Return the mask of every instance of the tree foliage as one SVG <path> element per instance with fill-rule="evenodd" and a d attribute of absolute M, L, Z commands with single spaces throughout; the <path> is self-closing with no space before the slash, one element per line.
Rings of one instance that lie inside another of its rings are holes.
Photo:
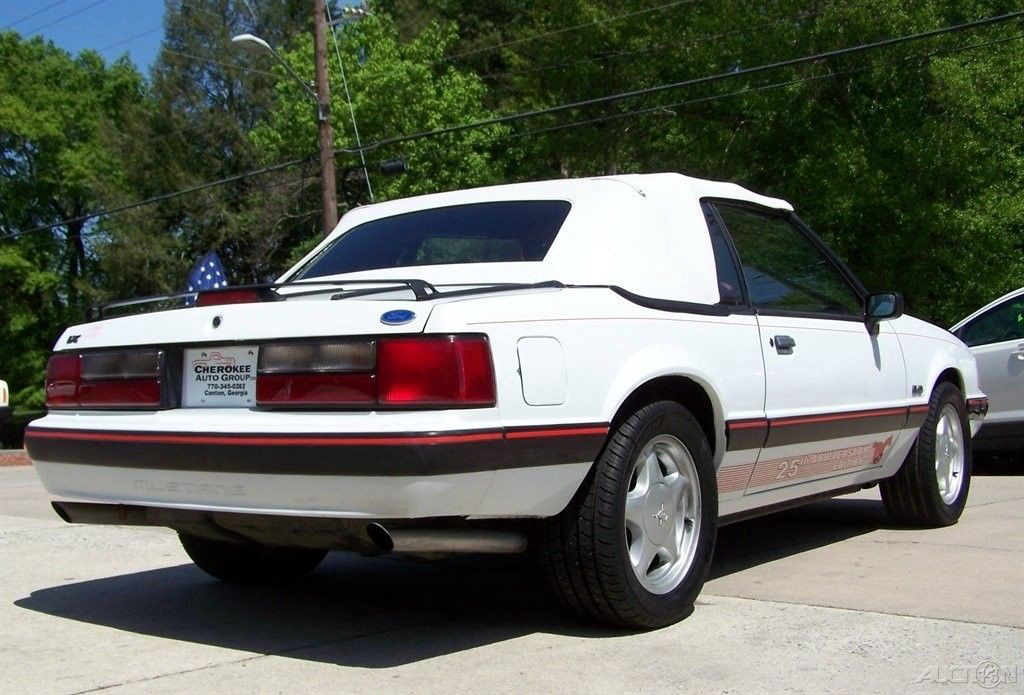
<path fill-rule="evenodd" d="M 1024 281 L 1024 52 L 1019 21 L 982 29 L 488 127 L 369 149 L 365 154 L 375 200 L 506 181 L 666 170 L 726 180 L 789 199 L 871 288 L 904 291 L 912 313 L 944 325 Z M 127 211 L 0 241 L 3 334 L 0 338 L 0 374 L 11 383 L 16 404 L 38 405 L 41 367 L 55 334 L 90 303 L 107 298 L 180 289 L 188 265 L 206 250 L 217 249 L 237 282 L 274 277 L 320 237 L 315 111 L 305 92 L 273 59 L 242 53 L 229 39 L 248 31 L 268 40 L 298 74 L 313 76 L 309 0 L 168 0 L 162 50 L 147 79 L 125 58 L 106 63 L 96 53 L 69 54 L 42 40 L 0 33 L 0 235 L 12 234 L 292 159 L 306 163 Z M 745 68 L 1017 10 L 1002 0 L 869 0 L 853 3 L 796 0 L 699 2 L 574 0 L 546 4 L 524 0 L 374 0 L 368 19 L 340 23 L 328 53 L 336 146 L 346 148 L 355 142 L 350 106 L 365 144 L 440 127 Z M 357 155 L 341 151 L 336 160 L 345 186 L 365 192 Z M 407 174 L 384 177 L 377 164 L 391 157 L 405 158 Z M 339 54 L 352 99 L 345 98 Z"/>

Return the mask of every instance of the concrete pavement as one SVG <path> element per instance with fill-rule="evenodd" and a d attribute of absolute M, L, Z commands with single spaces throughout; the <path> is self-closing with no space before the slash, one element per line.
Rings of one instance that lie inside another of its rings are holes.
<path fill-rule="evenodd" d="M 70 526 L 56 518 L 30 467 L 0 468 L 0 692 L 247 692 L 671 692 L 1024 692 L 1024 476 L 975 477 L 967 512 L 957 527 L 923 530 L 892 527 L 872 490 L 722 529 L 713 575 L 690 618 L 665 630 L 631 634 L 594 628 L 560 612 L 547 599 L 528 562 L 516 559 L 456 559 L 433 563 L 333 554 L 314 574 L 288 591 L 222 586 L 193 568 L 171 532 L 157 529 Z"/>

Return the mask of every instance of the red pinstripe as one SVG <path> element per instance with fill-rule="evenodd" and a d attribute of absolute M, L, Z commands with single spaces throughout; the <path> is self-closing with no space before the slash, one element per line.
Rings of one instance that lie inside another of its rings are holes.
<path fill-rule="evenodd" d="M 603 435 L 607 434 L 609 428 L 605 426 L 591 427 L 555 429 L 521 430 L 509 431 L 505 433 L 505 438 L 510 439 L 539 438 L 548 437 L 571 436 Z"/>
<path fill-rule="evenodd" d="M 752 419 L 748 420 L 736 420 L 727 422 L 727 427 L 730 429 L 735 430 L 759 428 L 767 427 L 769 422 L 767 419 Z"/>
<path fill-rule="evenodd" d="M 572 428 L 524 430 L 510 432 L 494 431 L 415 436 L 341 436 L 331 437 L 255 435 L 249 436 L 230 436 L 163 433 L 158 434 L 140 433 L 121 433 L 74 431 L 53 431 L 45 429 L 28 429 L 25 437 L 95 441 L 199 444 L 220 445 L 349 446 L 391 446 L 463 443 L 509 439 L 540 438 L 607 434 L 608 427 Z"/>
<path fill-rule="evenodd" d="M 868 410 L 829 414 L 806 416 L 796 416 L 774 419 L 770 420 L 770 426 L 775 427 L 802 424 L 807 424 L 852 419 L 857 419 L 895 415 L 905 415 L 909 409 L 905 405 L 904 407 Z"/>

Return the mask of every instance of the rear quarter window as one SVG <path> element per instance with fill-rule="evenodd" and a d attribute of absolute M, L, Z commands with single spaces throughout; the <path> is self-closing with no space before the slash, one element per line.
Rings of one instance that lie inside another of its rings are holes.
<path fill-rule="evenodd" d="M 565 201 L 501 201 L 435 208 L 377 219 L 354 227 L 326 247 L 297 272 L 295 279 L 311 278 L 376 269 L 445 264 L 542 261 L 553 243 L 572 205 Z"/>

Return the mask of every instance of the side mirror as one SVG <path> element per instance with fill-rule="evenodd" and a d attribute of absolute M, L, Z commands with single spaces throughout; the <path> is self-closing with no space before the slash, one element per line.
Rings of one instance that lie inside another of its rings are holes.
<path fill-rule="evenodd" d="M 892 292 L 883 292 L 868 295 L 865 300 L 865 321 L 871 334 L 875 336 L 878 332 L 878 324 L 883 320 L 896 319 L 904 313 L 904 299 L 900 293 Z"/>

